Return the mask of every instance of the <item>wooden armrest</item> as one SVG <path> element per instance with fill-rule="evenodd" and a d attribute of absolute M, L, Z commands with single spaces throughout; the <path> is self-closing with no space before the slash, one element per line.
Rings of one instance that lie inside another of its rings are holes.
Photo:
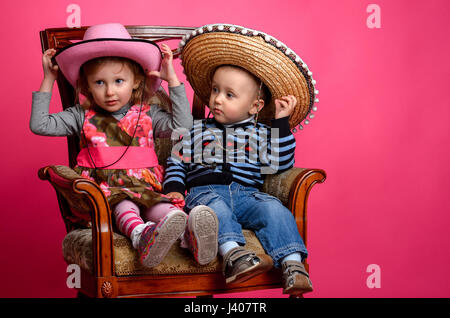
<path fill-rule="evenodd" d="M 112 236 L 113 234 L 110 207 L 103 192 L 96 183 L 88 179 L 82 177 L 69 167 L 63 166 L 47 166 L 39 170 L 38 174 L 40 179 L 49 181 L 56 191 L 62 214 L 64 221 L 67 222 L 66 218 L 89 213 L 91 217 L 92 231 L 93 252 L 96 275 L 104 277 L 112 276 L 113 272 L 113 245 Z M 66 223 L 66 227 L 69 231 L 73 229 Z"/>
<path fill-rule="evenodd" d="M 326 174 L 324 170 L 318 169 L 310 169 L 294 167 L 280 174 L 268 175 L 265 180 L 262 191 L 272 195 L 280 199 L 283 204 L 293 213 L 300 233 L 304 239 L 306 245 L 306 238 L 307 202 L 310 190 L 315 184 L 324 182 L 326 178 Z"/>

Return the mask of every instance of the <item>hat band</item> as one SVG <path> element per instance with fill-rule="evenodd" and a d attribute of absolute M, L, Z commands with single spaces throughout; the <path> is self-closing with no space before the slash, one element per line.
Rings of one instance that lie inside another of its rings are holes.
<path fill-rule="evenodd" d="M 121 42 L 140 42 L 149 44 L 153 45 L 157 48 L 160 53 L 161 51 L 158 45 L 154 42 L 149 40 L 132 38 L 131 39 L 113 38 L 97 38 L 95 39 L 85 40 L 68 45 L 60 49 L 54 57 L 56 57 L 67 49 L 72 48 L 76 46 L 81 45 L 92 42 L 106 42 L 110 41 L 117 42 L 123 41 Z"/>

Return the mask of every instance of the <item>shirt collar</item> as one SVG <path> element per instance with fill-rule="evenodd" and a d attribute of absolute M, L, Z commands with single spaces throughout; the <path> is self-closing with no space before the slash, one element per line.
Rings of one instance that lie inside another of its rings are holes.
<path fill-rule="evenodd" d="M 115 115 L 117 115 L 126 114 L 130 108 L 131 107 L 129 103 L 128 103 L 123 106 L 123 107 L 118 110 L 114 112 L 109 112 L 100 107 L 96 105 L 94 107 L 95 111 L 99 112 L 100 113 L 110 114 L 114 116 Z"/>
<path fill-rule="evenodd" d="M 245 120 L 230 124 L 222 124 L 218 122 L 213 118 L 207 119 L 207 121 L 209 121 L 213 122 L 216 126 L 220 128 L 221 127 L 224 129 L 232 127 L 234 128 L 241 127 L 245 127 L 251 124 L 253 125 L 255 121 L 255 117 L 253 114 L 252 116 L 246 119 Z"/>
<path fill-rule="evenodd" d="M 240 124 L 245 124 L 249 122 L 252 122 L 253 124 L 254 118 L 255 117 L 253 114 L 252 116 L 248 118 L 238 122 L 230 124 L 223 124 L 224 127 L 227 128 L 242 125 Z"/>

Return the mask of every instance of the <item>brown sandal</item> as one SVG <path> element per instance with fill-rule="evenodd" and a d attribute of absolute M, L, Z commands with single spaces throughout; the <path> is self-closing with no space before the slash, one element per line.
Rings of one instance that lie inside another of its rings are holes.
<path fill-rule="evenodd" d="M 313 291 L 312 283 L 306 270 L 303 264 L 297 261 L 287 261 L 282 264 L 283 277 L 282 275 L 283 289 L 283 294 L 288 294 L 297 296 L 305 293 Z"/>
<path fill-rule="evenodd" d="M 267 255 L 258 255 L 241 247 L 235 247 L 226 254 L 223 259 L 223 272 L 227 284 L 243 282 L 257 275 L 265 272 L 269 270 L 273 267 L 273 260 Z"/>

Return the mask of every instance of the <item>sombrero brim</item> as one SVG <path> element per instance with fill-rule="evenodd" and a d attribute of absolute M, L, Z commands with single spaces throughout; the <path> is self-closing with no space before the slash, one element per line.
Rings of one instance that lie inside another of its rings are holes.
<path fill-rule="evenodd" d="M 263 109 L 258 117 L 265 123 L 270 123 L 270 119 L 274 118 L 274 100 L 287 95 L 294 95 L 297 99 L 297 106 L 290 117 L 290 127 L 293 128 L 303 121 L 311 111 L 315 100 L 315 91 L 311 72 L 305 66 L 295 53 L 277 40 L 262 33 L 237 26 L 224 25 L 220 28 L 216 25 L 201 27 L 190 36 L 181 42 L 182 56 L 182 64 L 188 81 L 199 98 L 208 106 L 211 87 L 211 81 L 213 74 L 218 66 L 230 64 L 244 68 L 262 80 L 269 89 L 272 95 L 272 102 Z"/>
<path fill-rule="evenodd" d="M 68 81 L 75 87 L 78 79 L 81 66 L 86 62 L 95 58 L 109 56 L 117 56 L 131 59 L 141 65 L 143 69 L 149 71 L 160 70 L 161 62 L 161 52 L 158 46 L 154 43 L 150 41 L 138 39 L 114 39 L 109 38 L 105 39 L 97 39 L 78 42 L 70 45 L 64 48 L 55 55 L 56 61 L 60 69 Z M 154 82 L 154 92 L 161 86 L 161 80 L 159 79 Z"/>

